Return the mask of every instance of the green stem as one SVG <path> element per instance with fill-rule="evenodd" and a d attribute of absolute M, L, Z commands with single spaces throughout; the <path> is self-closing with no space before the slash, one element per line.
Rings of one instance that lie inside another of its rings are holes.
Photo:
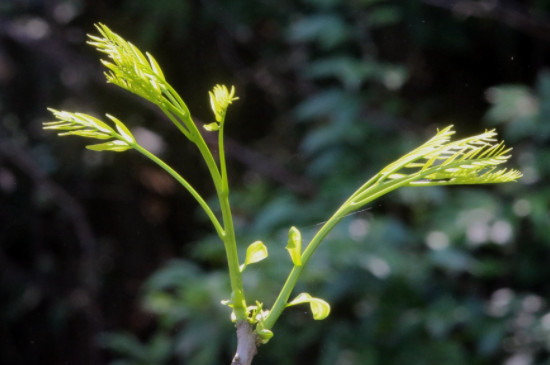
<path fill-rule="evenodd" d="M 358 209 L 368 203 L 390 192 L 399 188 L 407 185 L 411 182 L 420 179 L 424 174 L 416 173 L 411 175 L 403 177 L 399 179 L 392 180 L 381 183 L 381 184 L 372 186 L 363 191 L 359 192 L 358 194 L 354 194 L 353 198 L 350 202 L 350 206 L 353 208 L 352 211 Z"/>
<path fill-rule="evenodd" d="M 294 266 L 289 275 L 279 294 L 267 316 L 262 323 L 264 328 L 270 330 L 274 325 L 286 307 L 290 296 L 302 272 L 304 265 L 300 266 Z"/>
<path fill-rule="evenodd" d="M 190 115 L 189 108 L 188 110 L 187 106 L 180 96 L 176 91 L 170 84 L 167 84 L 167 89 L 168 93 L 171 97 L 176 99 L 177 103 L 177 104 L 183 111 L 189 115 Z"/>
<path fill-rule="evenodd" d="M 198 129 L 189 116 L 189 112 L 185 108 L 183 111 L 174 104 L 168 103 L 167 105 L 171 113 L 174 113 L 177 117 L 187 128 L 186 132 L 182 131 L 188 139 L 195 143 L 201 154 L 208 168 L 217 191 L 220 191 L 221 187 L 221 178 L 220 173 L 211 152 Z M 170 113 L 166 113 L 170 118 Z M 178 126 L 182 124 L 174 123 Z"/>
<path fill-rule="evenodd" d="M 239 261 L 233 222 L 229 199 L 229 191 L 225 158 L 223 139 L 223 121 L 219 133 L 219 149 L 220 167 L 218 168 L 211 151 L 208 147 L 202 135 L 193 121 L 185 104 L 174 90 L 169 86 L 166 94 L 171 102 L 167 104 L 170 111 L 169 117 L 172 112 L 186 127 L 184 134 L 197 146 L 208 168 L 215 186 L 222 214 L 223 224 L 223 232 L 220 237 L 224 243 L 228 264 L 232 293 L 233 307 L 237 320 L 241 320 L 246 319 L 246 304 L 243 291 L 242 278 L 239 268 Z M 174 123 L 179 126 L 182 124 Z"/>
<path fill-rule="evenodd" d="M 219 193 L 222 189 L 223 184 L 223 180 L 221 176 L 217 165 L 211 152 L 199 131 L 196 129 L 197 136 L 196 140 L 193 141 L 196 145 L 200 152 L 208 168 L 215 186 L 217 192 L 219 197 Z"/>
<path fill-rule="evenodd" d="M 313 254 L 328 234 L 344 217 L 368 203 L 385 194 L 407 184 L 411 181 L 418 179 L 418 175 L 409 176 L 409 177 L 384 183 L 380 185 L 373 184 L 375 179 L 380 176 L 376 175 L 360 188 L 347 200 L 340 207 L 321 228 L 312 239 L 304 251 L 301 257 L 301 266 L 294 266 L 289 275 L 282 289 L 266 319 L 262 322 L 265 329 L 271 329 L 287 305 L 290 296 L 299 278 L 301 273 Z"/>
<path fill-rule="evenodd" d="M 247 319 L 246 308 L 246 303 L 244 295 L 242 280 L 242 275 L 239 269 L 239 262 L 234 227 L 229 198 L 229 190 L 225 157 L 223 133 L 224 133 L 224 124 L 222 120 L 220 124 L 219 135 L 219 152 L 221 176 L 221 188 L 218 192 L 218 196 L 220 203 L 225 230 L 225 234 L 223 238 L 228 264 L 232 292 L 233 308 L 237 321 Z"/>
<path fill-rule="evenodd" d="M 182 185 L 192 195 L 202 208 L 210 219 L 213 224 L 218 235 L 223 239 L 225 232 L 220 223 L 211 209 L 201 196 L 192 186 L 189 182 L 188 182 L 179 174 L 167 164 L 159 158 L 138 144 L 137 143 L 132 145 L 133 148 L 151 160 L 163 169 L 168 173 Z"/>
<path fill-rule="evenodd" d="M 223 123 L 220 123 L 220 128 L 218 134 L 218 148 L 219 152 L 220 166 L 222 181 L 224 183 L 224 187 L 228 190 L 228 186 L 227 171 L 225 154 L 224 139 L 224 127 L 225 123 L 221 122 Z"/>
<path fill-rule="evenodd" d="M 237 321 L 247 319 L 246 310 L 246 303 L 244 295 L 241 273 L 239 269 L 239 262 L 236 241 L 228 195 L 228 190 L 224 189 L 219 195 L 221 206 L 222 214 L 225 230 L 225 234 L 222 239 L 225 247 L 228 264 L 229 273 L 232 292 L 232 303 Z"/>
<path fill-rule="evenodd" d="M 263 327 L 266 329 L 271 329 L 287 305 L 289 298 L 304 268 L 307 264 L 313 253 L 328 234 L 334 227 L 337 224 L 350 212 L 350 208 L 349 204 L 343 204 L 329 219 L 316 234 L 309 243 L 302 255 L 301 260 L 301 265 L 293 267 L 281 291 L 267 317 L 263 322 Z"/>
<path fill-rule="evenodd" d="M 160 108 L 163 112 L 172 122 L 185 136 L 187 138 L 191 140 L 190 132 L 187 129 L 183 124 L 179 122 L 169 110 L 167 110 L 166 106 L 160 105 L 159 106 Z"/>

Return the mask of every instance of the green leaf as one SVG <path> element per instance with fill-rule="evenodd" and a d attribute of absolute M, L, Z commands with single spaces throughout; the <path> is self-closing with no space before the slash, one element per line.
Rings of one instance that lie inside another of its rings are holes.
<path fill-rule="evenodd" d="M 110 135 L 114 134 L 114 130 L 105 123 L 98 119 L 86 114 L 80 113 L 73 113 L 65 111 L 60 111 L 50 108 L 47 109 L 52 112 L 57 120 L 52 122 L 47 122 L 43 123 L 44 129 L 63 130 L 79 130 L 83 129 L 90 130 L 94 130 L 105 135 Z"/>
<path fill-rule="evenodd" d="M 203 125 L 203 128 L 208 131 L 218 131 L 220 126 L 219 125 L 217 122 L 211 122 L 213 123 Z"/>
<path fill-rule="evenodd" d="M 454 141 L 450 139 L 455 133 L 452 125 L 437 131 L 437 134 L 425 143 L 388 165 L 356 191 L 350 198 L 350 202 L 354 204 L 354 209 L 358 209 L 374 199 L 402 186 L 426 186 L 500 183 L 517 181 L 522 175 L 519 170 L 505 168 L 497 169 L 499 165 L 507 162 L 510 157 L 511 148 L 506 148 L 503 142 L 498 142 L 496 138 L 497 134 L 493 129 L 478 135 Z"/>
<path fill-rule="evenodd" d="M 60 136 L 64 136 L 73 135 L 90 138 L 103 139 L 108 139 L 112 138 L 112 136 L 104 134 L 104 133 L 94 130 L 84 129 L 80 129 L 82 130 L 72 130 L 67 132 L 63 132 L 58 134 Z"/>
<path fill-rule="evenodd" d="M 392 25 L 400 21 L 402 17 L 398 8 L 394 6 L 388 5 L 390 6 L 381 6 L 373 8 L 369 13 L 367 19 L 370 28 L 375 28 Z"/>
<path fill-rule="evenodd" d="M 106 75 L 108 81 L 131 92 L 143 97 L 159 106 L 165 100 L 162 94 L 162 90 L 169 88 L 158 65 L 152 56 L 148 55 L 147 58 L 137 47 L 109 29 L 106 25 L 99 23 L 95 25 L 101 36 L 88 35 L 89 39 L 88 44 L 94 46 L 98 51 L 107 55 L 109 60 L 102 60 L 103 65 L 109 69 Z"/>
<path fill-rule="evenodd" d="M 233 85 L 229 91 L 225 85 L 215 85 L 212 91 L 209 92 L 211 107 L 215 116 L 216 121 L 220 123 L 224 122 L 226 111 L 229 105 L 234 101 L 240 99 L 237 97 L 235 97 L 235 89 Z"/>
<path fill-rule="evenodd" d="M 133 135 L 127 127 L 119 120 L 115 117 L 109 114 L 105 115 L 114 122 L 117 130 L 124 140 L 130 144 L 135 143 L 136 141 Z"/>
<path fill-rule="evenodd" d="M 80 122 L 80 123 L 89 127 L 98 129 L 98 130 L 103 132 L 109 134 L 114 132 L 112 128 L 110 127 L 105 123 L 98 119 L 87 114 L 81 113 L 74 113 L 74 116 L 78 119 L 77 123 Z M 71 114 L 73 113 L 64 112 L 60 112 L 63 113 Z M 60 117 L 56 115 L 56 117 L 58 117 L 59 118 Z"/>
<path fill-rule="evenodd" d="M 153 71 L 158 77 L 164 81 L 165 81 L 165 78 L 161 68 L 155 58 L 148 52 L 146 52 L 146 55 L 149 60 L 150 65 Z"/>
<path fill-rule="evenodd" d="M 247 265 L 261 261 L 267 257 L 268 257 L 268 251 L 266 246 L 260 241 L 256 241 L 251 244 L 247 247 L 245 262 L 240 267 L 240 272 L 244 271 L 244 270 Z"/>
<path fill-rule="evenodd" d="M 184 102 L 167 81 L 159 65 L 153 56 L 147 52 L 143 52 L 134 45 L 112 31 L 105 25 L 97 22 L 96 26 L 99 36 L 88 35 L 88 43 L 108 57 L 100 61 L 107 69 L 105 75 L 108 83 L 112 83 L 149 101 L 158 106 L 188 139 L 194 140 L 194 131 L 196 127 Z"/>
<path fill-rule="evenodd" d="M 326 58 L 313 62 L 308 69 L 306 73 L 306 77 L 317 78 L 334 77 L 340 80 L 345 87 L 349 89 L 357 89 L 365 79 L 371 78 L 377 75 L 380 71 L 378 65 L 373 62 L 369 62 L 364 60 L 358 60 L 354 58 L 345 56 L 333 56 L 335 57 Z"/>
<path fill-rule="evenodd" d="M 330 49 L 342 44 L 350 38 L 351 32 L 351 28 L 342 17 L 332 14 L 319 14 L 302 18 L 292 24 L 289 29 L 288 38 L 291 42 L 314 42 L 326 50 Z"/>
<path fill-rule="evenodd" d="M 105 151 L 122 152 L 132 148 L 132 147 L 127 144 L 126 142 L 119 140 L 115 140 L 109 142 L 97 144 L 90 145 L 86 146 L 86 148 L 91 150 L 98 151 Z"/>
<path fill-rule="evenodd" d="M 300 231 L 296 227 L 292 226 L 289 231 L 289 240 L 286 248 L 288 251 L 292 261 L 295 266 L 302 266 L 301 257 L 301 246 L 302 240 Z"/>
<path fill-rule="evenodd" d="M 313 316 L 314 320 L 320 320 L 324 319 L 329 315 L 330 311 L 330 305 L 325 301 L 319 298 L 312 297 L 309 293 L 301 293 L 293 300 L 286 305 L 288 306 L 292 306 L 305 303 L 309 303 Z"/>
<path fill-rule="evenodd" d="M 537 116 L 539 112 L 538 106 L 539 102 L 536 95 L 527 87 L 523 85 L 517 85 L 509 84 L 492 87 L 486 91 L 486 95 L 487 99 L 492 105 L 489 109 L 485 117 L 490 121 L 494 123 L 515 122 L 527 123 L 535 126 L 534 120 Z"/>
<path fill-rule="evenodd" d="M 262 344 L 266 344 L 273 336 L 273 332 L 270 330 L 264 328 L 262 323 L 258 323 L 255 330 L 258 336 L 262 343 Z"/>
<path fill-rule="evenodd" d="M 48 130 L 75 130 L 73 129 L 81 128 L 80 126 L 76 126 L 72 123 L 64 121 L 59 121 L 55 120 L 57 121 L 44 122 L 43 125 L 43 129 Z"/>

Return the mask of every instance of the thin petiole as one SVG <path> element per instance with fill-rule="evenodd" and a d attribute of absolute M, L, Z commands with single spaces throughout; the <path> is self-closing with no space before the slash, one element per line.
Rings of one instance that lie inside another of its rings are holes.
<path fill-rule="evenodd" d="M 218 236 L 223 239 L 226 233 L 219 221 L 211 209 L 198 192 L 194 189 L 190 183 L 186 180 L 178 173 L 167 164 L 155 155 L 150 152 L 138 144 L 134 144 L 132 147 L 143 155 L 151 160 L 163 169 L 168 173 L 182 185 L 192 195 L 202 208 L 205 212 L 213 224 Z"/>

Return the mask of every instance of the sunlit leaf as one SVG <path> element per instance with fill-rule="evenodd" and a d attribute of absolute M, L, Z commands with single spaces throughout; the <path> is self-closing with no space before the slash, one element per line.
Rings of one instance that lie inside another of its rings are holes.
<path fill-rule="evenodd" d="M 217 122 L 213 122 L 208 124 L 203 125 L 203 128 L 208 131 L 218 131 L 220 126 L 219 125 Z"/>
<path fill-rule="evenodd" d="M 360 207 L 376 198 L 400 187 L 420 185 L 426 186 L 447 185 L 500 183 L 517 181 L 523 175 L 518 170 L 502 168 L 497 170 L 497 166 L 509 161 L 511 148 L 506 147 L 503 142 L 498 142 L 496 138 L 497 134 L 493 129 L 478 135 L 454 141 L 450 140 L 454 132 L 451 125 L 438 131 L 436 135 L 422 145 L 387 166 L 355 192 L 350 199 L 356 208 Z"/>
<path fill-rule="evenodd" d="M 151 53 L 146 52 L 146 55 L 149 60 L 149 62 L 153 71 L 157 76 L 163 80 L 165 80 L 165 78 L 161 68 L 154 57 L 150 54 Z"/>
<path fill-rule="evenodd" d="M 242 272 L 247 265 L 261 261 L 267 257 L 268 257 L 268 251 L 266 246 L 260 241 L 256 241 L 251 244 L 247 247 L 245 262 L 239 267 Z"/>
<path fill-rule="evenodd" d="M 102 140 L 111 139 L 113 140 L 104 143 L 88 145 L 86 148 L 97 151 L 108 151 L 121 152 L 132 148 L 132 144 L 136 142 L 134 137 L 127 127 L 119 120 L 111 115 L 107 114 L 107 117 L 114 122 L 117 132 L 107 124 L 99 119 L 84 113 L 73 113 L 65 111 L 60 111 L 53 109 L 49 109 L 57 119 L 56 121 L 48 122 L 43 123 L 43 129 L 59 130 L 58 136 L 67 136 L 71 135 Z"/>
<path fill-rule="evenodd" d="M 86 148 L 91 150 L 98 151 L 105 151 L 122 152 L 132 148 L 132 147 L 127 144 L 126 142 L 119 140 L 116 140 L 108 142 L 99 144 L 90 145 L 86 146 Z"/>
<path fill-rule="evenodd" d="M 108 139 L 113 138 L 109 135 L 107 135 L 97 131 L 93 130 L 81 129 L 83 130 L 75 130 L 64 132 L 57 134 L 60 136 L 65 136 L 72 135 L 84 137 L 88 138 L 103 139 Z"/>
<path fill-rule="evenodd" d="M 107 125 L 107 124 L 100 120 L 99 119 L 87 114 L 81 113 L 74 113 L 74 116 L 76 116 L 82 124 L 95 128 L 105 133 L 112 133 L 113 129 Z M 87 121 L 89 123 L 83 123 L 83 121 Z M 68 112 L 62 112 L 64 113 L 71 114 Z"/>
<path fill-rule="evenodd" d="M 325 301 L 319 298 L 312 297 L 309 293 L 301 293 L 293 300 L 286 305 L 288 306 L 292 306 L 305 303 L 309 303 L 313 316 L 314 320 L 321 320 L 326 318 L 330 313 L 330 305 Z"/>
<path fill-rule="evenodd" d="M 214 113 L 216 121 L 220 123 L 224 122 L 226 111 L 228 107 L 233 101 L 238 100 L 238 97 L 235 97 L 235 89 L 233 85 L 229 91 L 225 85 L 215 85 L 212 91 L 209 92 L 211 108 Z"/>
<path fill-rule="evenodd" d="M 109 29 L 106 25 L 99 23 L 95 25 L 101 37 L 88 35 L 89 39 L 88 44 L 92 45 L 99 51 L 106 54 L 110 60 L 102 60 L 103 65 L 109 69 L 106 75 L 108 81 L 116 85 L 140 96 L 154 103 L 161 104 L 166 100 L 163 97 L 163 90 L 168 88 L 162 72 L 158 64 L 150 54 L 146 56 L 137 47 Z"/>
<path fill-rule="evenodd" d="M 98 119 L 89 115 L 82 113 L 73 113 L 65 111 L 61 111 L 50 108 L 47 109 L 55 115 L 56 121 L 42 123 L 44 129 L 61 130 L 89 130 L 104 134 L 109 136 L 114 134 L 114 130 L 105 123 Z"/>
<path fill-rule="evenodd" d="M 289 231 L 289 239 L 286 248 L 288 251 L 292 261 L 295 266 L 301 266 L 302 262 L 301 261 L 301 248 L 302 240 L 300 231 L 296 227 L 292 226 Z"/>
<path fill-rule="evenodd" d="M 127 127 L 119 120 L 115 117 L 109 114 L 105 115 L 114 122 L 117 130 L 124 139 L 125 140 L 129 143 L 135 143 L 136 141 L 133 135 Z"/>

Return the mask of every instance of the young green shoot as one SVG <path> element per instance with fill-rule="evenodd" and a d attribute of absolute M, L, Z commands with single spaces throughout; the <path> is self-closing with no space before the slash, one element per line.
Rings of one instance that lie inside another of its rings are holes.
<path fill-rule="evenodd" d="M 254 300 L 255 305 L 247 305 L 242 278 L 247 266 L 268 258 L 268 247 L 261 241 L 255 241 L 247 247 L 244 263 L 239 263 L 236 238 L 229 198 L 229 191 L 224 144 L 224 127 L 228 107 L 236 100 L 235 88 L 217 84 L 208 94 L 215 121 L 203 126 L 206 133 L 218 133 L 218 145 L 217 160 L 206 143 L 185 102 L 167 81 L 160 66 L 151 54 L 144 53 L 103 24 L 96 24 L 99 36 L 89 35 L 89 43 L 108 58 L 101 61 L 107 70 L 105 74 L 107 81 L 141 97 L 157 106 L 188 140 L 196 145 L 209 172 L 217 195 L 221 218 L 214 211 L 192 185 L 174 169 L 139 143 L 125 124 L 114 116 L 106 114 L 111 123 L 86 114 L 49 109 L 56 120 L 44 123 L 44 129 L 57 131 L 60 136 L 77 136 L 99 140 L 102 142 L 86 145 L 89 150 L 120 152 L 135 150 L 166 171 L 190 193 L 208 217 L 225 248 L 231 287 L 231 297 L 221 302 L 232 309 L 231 317 L 237 328 L 238 346 L 232 364 L 250 364 L 260 344 L 267 343 L 273 336 L 272 328 L 286 307 L 308 303 L 315 320 L 322 320 L 330 314 L 330 305 L 322 299 L 314 297 L 305 292 L 289 299 L 299 278 L 313 254 L 330 231 L 346 216 L 360 209 L 374 200 L 401 187 L 501 183 L 517 181 L 522 175 L 519 171 L 500 167 L 510 159 L 511 148 L 506 148 L 503 142 L 498 141 L 494 129 L 478 135 L 453 141 L 454 132 L 452 126 L 441 129 L 430 140 L 383 168 L 354 192 L 331 216 L 303 249 L 301 232 L 295 227 L 290 227 L 287 248 L 293 266 L 271 309 L 265 309 L 262 301 Z"/>

